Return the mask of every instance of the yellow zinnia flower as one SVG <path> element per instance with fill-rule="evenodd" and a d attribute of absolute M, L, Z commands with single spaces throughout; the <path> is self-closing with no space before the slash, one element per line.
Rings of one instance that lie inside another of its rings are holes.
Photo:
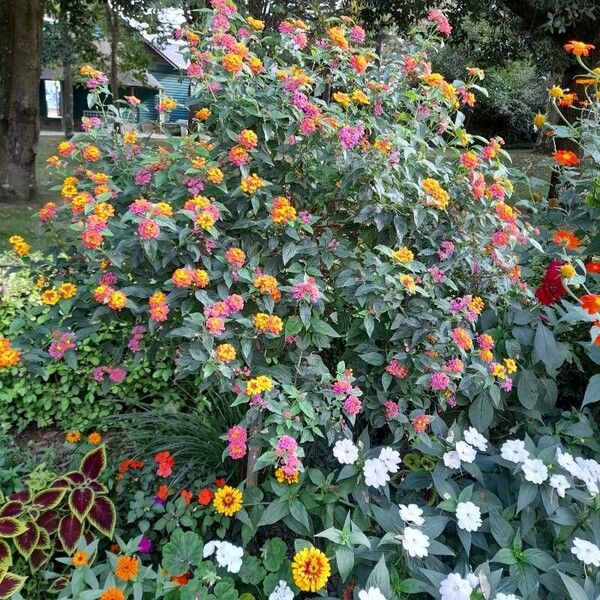
<path fill-rule="evenodd" d="M 213 506 L 217 512 L 226 516 L 231 517 L 241 509 L 243 504 L 243 496 L 241 491 L 230 486 L 225 486 L 216 491 L 213 501 Z"/>
<path fill-rule="evenodd" d="M 317 548 L 311 547 L 300 550 L 295 554 L 291 566 L 294 582 L 300 590 L 307 592 L 315 592 L 323 588 L 326 584 L 330 575 L 330 564 L 325 554 Z"/>

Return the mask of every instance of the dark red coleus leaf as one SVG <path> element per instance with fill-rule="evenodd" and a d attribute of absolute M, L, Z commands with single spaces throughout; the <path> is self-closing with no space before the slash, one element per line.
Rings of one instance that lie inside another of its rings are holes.
<path fill-rule="evenodd" d="M 49 489 L 39 493 L 33 499 L 33 504 L 47 510 L 54 508 L 59 504 L 65 495 L 66 489 L 62 488 L 56 488 L 54 489 Z"/>
<path fill-rule="evenodd" d="M 81 473 L 77 471 L 73 471 L 66 474 L 65 477 L 71 484 L 79 485 L 84 483 L 85 481 L 85 476 Z"/>
<path fill-rule="evenodd" d="M 11 573 L 7 573 L 2 577 L 0 579 L 0 600 L 7 600 L 16 594 L 23 586 L 26 580 L 26 577 L 22 577 Z"/>
<path fill-rule="evenodd" d="M 25 531 L 25 527 L 24 523 L 13 517 L 0 517 L 0 537 L 14 537 L 24 532 Z"/>
<path fill-rule="evenodd" d="M 107 462 L 105 445 L 104 444 L 87 453 L 83 458 L 81 462 L 80 469 L 81 473 L 89 480 L 96 480 L 100 474 L 105 468 Z"/>
<path fill-rule="evenodd" d="M 88 483 L 88 487 L 93 490 L 96 494 L 100 493 L 104 494 L 108 492 L 107 487 L 102 484 L 96 481 L 89 481 Z"/>
<path fill-rule="evenodd" d="M 23 491 L 17 492 L 13 494 L 9 497 L 9 500 L 13 500 L 23 502 L 28 502 L 30 499 L 30 495 L 29 491 L 25 490 Z"/>
<path fill-rule="evenodd" d="M 88 521 L 102 533 L 108 537 L 112 537 L 116 523 L 116 512 L 113 503 L 106 498 L 100 497 L 96 497 L 87 517 Z"/>
<path fill-rule="evenodd" d="M 56 512 L 51 510 L 41 514 L 36 521 L 36 524 L 46 530 L 50 534 L 54 533 L 57 529 L 59 522 L 59 518 Z"/>
<path fill-rule="evenodd" d="M 35 572 L 49 560 L 51 554 L 47 554 L 43 551 L 39 549 L 35 549 L 30 556 L 29 561 L 32 571 Z"/>
<path fill-rule="evenodd" d="M 52 591 L 59 591 L 65 588 L 69 580 L 67 578 L 63 577 L 58 579 L 57 579 L 51 584 L 50 589 Z"/>
<path fill-rule="evenodd" d="M 0 517 L 11 517 L 18 516 L 21 512 L 23 508 L 23 503 L 16 501 L 9 501 L 0 508 Z"/>
<path fill-rule="evenodd" d="M 70 487 L 70 483 L 66 478 L 62 477 L 57 479 L 52 483 L 50 487 L 53 488 L 66 488 Z"/>
<path fill-rule="evenodd" d="M 94 502 L 95 496 L 94 492 L 88 487 L 72 490 L 68 500 L 71 511 L 81 520 L 85 518 L 90 510 Z"/>
<path fill-rule="evenodd" d="M 12 558 L 10 548 L 6 542 L 0 539 L 0 565 L 9 566 L 12 564 Z"/>
<path fill-rule="evenodd" d="M 61 519 L 58 529 L 58 536 L 62 544 L 64 550 L 69 554 L 74 550 L 77 543 L 83 532 L 83 525 L 75 515 L 67 515 Z"/>
<path fill-rule="evenodd" d="M 35 548 L 38 542 L 40 535 L 37 525 L 33 522 L 26 522 L 26 530 L 13 538 L 14 543 L 18 551 L 22 554 L 25 559 L 28 559 Z"/>
<path fill-rule="evenodd" d="M 43 528 L 39 527 L 40 536 L 36 545 L 36 549 L 50 549 L 52 544 L 51 543 L 50 537 L 47 531 Z"/>

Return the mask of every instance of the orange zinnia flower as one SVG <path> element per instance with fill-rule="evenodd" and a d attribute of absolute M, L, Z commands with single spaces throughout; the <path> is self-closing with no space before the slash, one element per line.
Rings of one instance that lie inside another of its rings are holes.
<path fill-rule="evenodd" d="M 569 231 L 565 230 L 556 230 L 553 235 L 553 240 L 555 244 L 565 246 L 568 250 L 573 250 L 577 249 L 580 245 L 580 241 L 575 234 Z"/>
<path fill-rule="evenodd" d="M 120 579 L 126 581 L 136 578 L 139 568 L 139 562 L 137 557 L 133 556 L 122 556 L 118 558 L 115 570 L 115 575 Z"/>
<path fill-rule="evenodd" d="M 580 160 L 578 156 L 572 151 L 568 150 L 558 150 L 553 153 L 553 157 L 556 163 L 562 166 L 575 166 L 579 164 Z"/>
<path fill-rule="evenodd" d="M 594 315 L 600 313 L 600 295 L 594 294 L 588 294 L 580 297 L 580 302 L 583 309 L 590 315 Z"/>
<path fill-rule="evenodd" d="M 568 52 L 572 53 L 574 56 L 581 57 L 581 56 L 588 57 L 590 50 L 595 49 L 595 46 L 591 44 L 587 44 L 579 41 L 572 40 L 564 45 L 564 49 Z"/>

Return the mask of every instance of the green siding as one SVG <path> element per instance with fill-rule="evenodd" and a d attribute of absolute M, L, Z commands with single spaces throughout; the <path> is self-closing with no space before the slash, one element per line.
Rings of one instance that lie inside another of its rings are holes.
<path fill-rule="evenodd" d="M 151 69 L 151 74 L 158 80 L 163 87 L 162 94 L 172 98 L 185 107 L 188 98 L 189 88 L 189 79 L 186 77 L 180 78 L 179 74 L 158 72 Z M 184 120 L 188 120 L 188 109 L 179 107 L 170 114 L 170 121 Z M 156 111 L 154 109 L 154 119 L 157 118 Z"/>

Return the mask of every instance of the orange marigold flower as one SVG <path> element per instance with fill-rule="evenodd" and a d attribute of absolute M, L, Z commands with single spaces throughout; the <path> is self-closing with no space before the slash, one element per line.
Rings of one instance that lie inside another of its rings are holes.
<path fill-rule="evenodd" d="M 118 558 L 115 570 L 115 575 L 120 579 L 127 581 L 134 579 L 137 575 L 139 570 L 139 559 L 135 556 L 122 556 Z"/>
<path fill-rule="evenodd" d="M 76 567 L 82 567 L 87 565 L 89 558 L 88 554 L 84 551 L 80 550 L 81 551 L 76 551 L 73 555 L 71 559 L 72 564 Z"/>
<path fill-rule="evenodd" d="M 585 43 L 580 41 L 571 40 L 564 45 L 564 49 L 568 52 L 572 54 L 577 57 L 588 57 L 591 50 L 595 49 L 594 45 Z"/>
<path fill-rule="evenodd" d="M 568 250 L 573 250 L 577 249 L 580 245 L 580 241 L 578 237 L 573 233 L 567 230 L 558 230 L 553 233 L 552 239 L 554 243 L 558 245 L 564 245 Z"/>
<path fill-rule="evenodd" d="M 102 435 L 98 432 L 93 432 L 88 435 L 87 439 L 90 444 L 97 445 L 102 441 Z"/>
<path fill-rule="evenodd" d="M 580 162 L 579 158 L 575 152 L 568 150 L 558 150 L 553 153 L 553 157 L 556 163 L 562 166 L 577 166 Z"/>
<path fill-rule="evenodd" d="M 78 431 L 69 431 L 65 436 L 65 440 L 69 443 L 73 444 L 78 443 L 81 439 L 81 433 Z"/>
<path fill-rule="evenodd" d="M 592 316 L 600 313 L 600 295 L 596 294 L 588 294 L 580 297 L 580 303 L 582 307 L 588 314 Z"/>
<path fill-rule="evenodd" d="M 124 592 L 119 589 L 115 587 L 110 587 L 101 595 L 100 600 L 125 600 L 125 596 Z"/>

